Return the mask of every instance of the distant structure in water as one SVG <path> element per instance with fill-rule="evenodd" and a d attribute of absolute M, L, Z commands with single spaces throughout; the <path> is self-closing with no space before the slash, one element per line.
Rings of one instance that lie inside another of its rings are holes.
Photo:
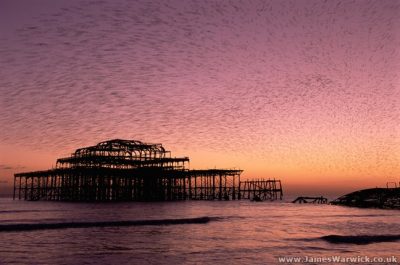
<path fill-rule="evenodd" d="M 331 204 L 336 205 L 365 208 L 372 208 L 395 209 L 400 209 L 400 187 L 397 187 L 397 183 L 394 188 L 390 188 L 388 184 L 386 188 L 375 188 L 360 190 L 344 195 L 338 198 L 331 202 Z"/>
<path fill-rule="evenodd" d="M 328 199 L 322 196 L 316 197 L 306 197 L 302 196 L 297 198 L 291 203 L 305 203 L 322 204 L 326 204 L 328 203 Z"/>
<path fill-rule="evenodd" d="M 35 200 L 80 201 L 162 201 L 185 200 L 237 200 L 243 198 L 250 199 L 259 198 L 270 200 L 282 199 L 282 188 L 280 180 L 261 180 L 253 182 L 240 182 L 240 175 L 243 170 L 229 169 L 215 169 L 193 170 L 188 169 L 189 157 L 172 157 L 170 151 L 165 150 L 161 144 L 151 144 L 133 140 L 114 139 L 102 142 L 94 146 L 77 149 L 70 157 L 57 159 L 56 168 L 48 170 L 14 174 L 14 199 Z"/>

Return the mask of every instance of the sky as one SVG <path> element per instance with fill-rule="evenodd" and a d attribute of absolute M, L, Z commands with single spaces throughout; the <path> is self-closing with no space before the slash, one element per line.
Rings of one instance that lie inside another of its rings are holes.
<path fill-rule="evenodd" d="M 15 172 L 47 169 L 53 167 L 57 158 L 69 155 L 77 148 L 116 138 L 163 144 L 175 156 L 190 156 L 190 168 L 239 168 L 244 170 L 241 178 L 276 178 L 282 180 L 286 192 L 301 195 L 341 194 L 356 189 L 387 185 L 388 181 L 400 181 L 400 0 L 317 1 L 313 0 L 273 1 L 129 1 L 125 0 L 73 1 L 16 1 L 0 0 L 0 186 L 12 185 L 12 177 Z"/>

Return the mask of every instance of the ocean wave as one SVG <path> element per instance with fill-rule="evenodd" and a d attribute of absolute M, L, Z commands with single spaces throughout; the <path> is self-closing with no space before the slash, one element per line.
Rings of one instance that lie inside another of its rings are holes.
<path fill-rule="evenodd" d="M 246 219 L 249 217 L 243 216 L 220 216 L 218 217 L 209 217 L 210 219 L 219 221 L 228 220 L 239 220 Z"/>
<path fill-rule="evenodd" d="M 37 212 L 60 212 L 65 210 L 51 210 L 47 209 L 45 210 L 0 210 L 0 214 L 18 213 Z"/>
<path fill-rule="evenodd" d="M 211 220 L 215 220 L 215 217 L 199 217 L 197 218 L 192 218 L 170 219 L 148 220 L 139 220 L 117 221 L 86 222 L 70 222 L 48 223 L 30 223 L 8 224 L 0 225 L 0 232 L 12 232 L 25 231 L 44 230 L 55 229 L 78 228 L 105 227 L 112 227 L 135 226 L 152 226 L 169 225 L 192 224 L 204 224 L 210 222 Z"/>
<path fill-rule="evenodd" d="M 353 236 L 343 235 L 334 235 L 322 236 L 320 239 L 324 240 L 330 243 L 339 244 L 360 244 L 358 245 L 385 242 L 391 242 L 400 241 L 400 234 L 398 235 L 357 235 Z"/>
<path fill-rule="evenodd" d="M 348 218 L 357 217 L 380 217 L 391 216 L 395 216 L 392 214 L 351 214 L 345 215 L 347 214 L 341 214 L 343 215 L 337 214 L 339 215 L 327 215 L 322 217 L 344 217 Z"/>

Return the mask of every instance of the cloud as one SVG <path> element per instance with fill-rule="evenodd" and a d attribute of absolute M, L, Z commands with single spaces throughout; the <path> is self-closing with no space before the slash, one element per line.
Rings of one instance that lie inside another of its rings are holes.
<path fill-rule="evenodd" d="M 19 165 L 15 166 L 0 164 L 0 170 L 17 170 L 27 168 L 24 166 Z"/>

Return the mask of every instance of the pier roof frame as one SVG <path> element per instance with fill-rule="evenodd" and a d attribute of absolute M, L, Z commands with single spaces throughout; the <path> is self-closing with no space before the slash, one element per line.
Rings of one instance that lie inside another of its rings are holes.
<path fill-rule="evenodd" d="M 160 144 L 144 143 L 140 141 L 134 140 L 113 139 L 113 140 L 104 141 L 97 144 L 97 145 L 80 148 L 75 151 L 71 156 L 85 156 L 90 155 L 96 152 L 114 152 L 128 154 L 132 156 L 132 153 L 138 153 L 140 154 L 144 152 L 152 152 L 157 154 L 161 157 L 165 157 L 165 154 L 170 153 L 169 151 L 166 151 L 164 147 Z"/>

